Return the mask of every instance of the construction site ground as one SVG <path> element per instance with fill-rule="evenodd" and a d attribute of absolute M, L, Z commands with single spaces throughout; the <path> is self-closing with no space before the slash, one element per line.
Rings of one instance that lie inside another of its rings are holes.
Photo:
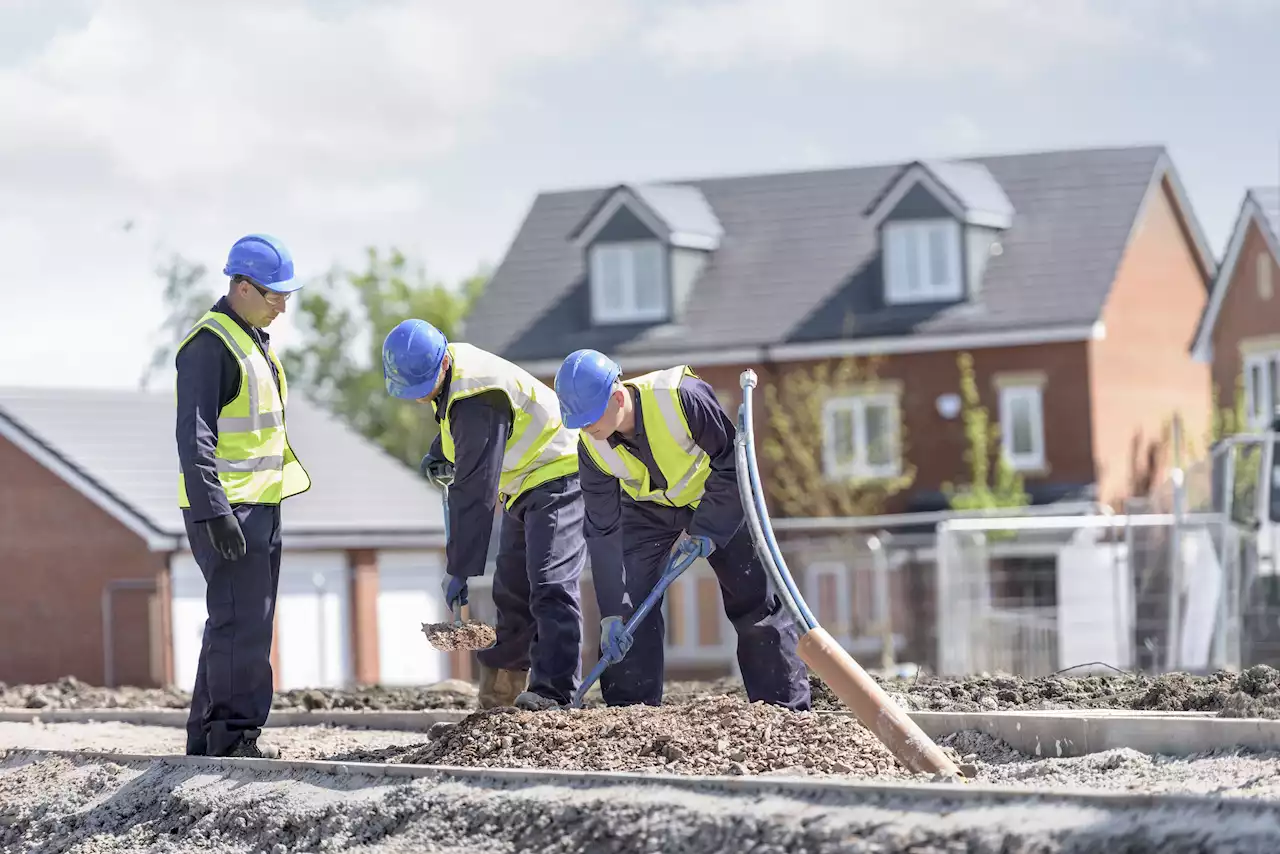
<path fill-rule="evenodd" d="M 313 690 L 278 694 L 277 709 L 458 710 L 462 720 L 423 731 L 324 726 L 270 726 L 264 733 L 288 761 L 192 765 L 146 758 L 182 753 L 183 730 L 113 721 L 85 723 L 0 722 L 0 852 L 222 851 L 771 851 L 1045 852 L 1104 850 L 1175 851 L 1280 851 L 1280 754 L 1227 748 L 1195 755 L 1149 755 L 1124 747 L 1064 759 L 1030 756 L 987 734 L 961 730 L 938 740 L 972 777 L 959 788 L 907 772 L 852 716 L 791 712 L 745 700 L 738 682 L 714 683 L 672 683 L 663 707 L 590 708 L 574 712 L 477 711 L 473 686 L 455 682 L 413 689 Z M 884 687 L 910 710 L 966 711 L 1063 709 L 1198 713 L 1225 718 L 1277 716 L 1277 671 L 1255 667 L 1244 674 L 1141 676 L 884 680 Z M 179 692 L 95 688 L 65 679 L 50 685 L 0 688 L 0 709 L 183 709 L 187 699 Z M 522 781 L 431 772 L 433 776 L 387 776 L 387 769 L 419 767 L 528 770 L 540 777 Z M 762 790 L 680 789 L 670 779 L 699 783 L 704 775 L 736 779 Z M 813 680 L 815 710 L 844 710 L 819 681 Z M 341 762 L 324 773 L 289 761 Z M 581 771 L 630 774 L 606 783 Z M 1073 800 L 1075 792 L 1102 793 L 1103 801 Z"/>

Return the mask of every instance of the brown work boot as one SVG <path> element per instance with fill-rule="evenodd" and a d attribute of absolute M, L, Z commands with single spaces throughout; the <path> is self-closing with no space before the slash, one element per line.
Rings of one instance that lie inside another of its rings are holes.
<path fill-rule="evenodd" d="M 486 709 L 507 706 L 513 706 L 516 698 L 525 688 L 527 684 L 528 671 L 496 669 L 480 665 L 480 683 L 478 697 L 480 709 Z"/>

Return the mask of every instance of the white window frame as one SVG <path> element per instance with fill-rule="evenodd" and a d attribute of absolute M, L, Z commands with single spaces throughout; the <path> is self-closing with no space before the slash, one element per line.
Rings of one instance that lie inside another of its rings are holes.
<path fill-rule="evenodd" d="M 960 300 L 964 294 L 964 280 L 961 224 L 953 218 L 895 221 L 885 223 L 882 228 L 883 271 L 886 303 L 905 304 Z M 932 281 L 932 269 L 935 260 L 940 260 L 945 267 L 946 278 L 939 282 Z M 935 259 L 932 250 L 935 240 L 941 241 L 943 255 L 941 259 Z M 909 276 L 913 270 L 917 274 L 914 286 Z"/>
<path fill-rule="evenodd" d="M 826 476 L 831 479 L 893 478 L 901 473 L 901 454 L 900 431 L 901 417 L 899 396 L 891 391 L 830 398 L 825 402 L 823 412 L 823 466 Z M 890 426 L 893 442 L 891 462 L 880 466 L 871 465 L 867 460 L 866 409 L 882 405 L 890 410 Z M 853 424 L 854 459 L 843 466 L 837 462 L 835 443 L 836 432 L 833 428 L 833 418 L 847 414 L 852 416 Z"/>
<path fill-rule="evenodd" d="M 1253 430 L 1265 430 L 1273 419 L 1275 408 L 1280 402 L 1272 399 L 1271 391 L 1273 387 L 1269 375 L 1269 371 L 1275 371 L 1280 385 L 1280 351 L 1267 351 L 1247 354 L 1244 358 L 1243 368 L 1244 372 L 1245 402 L 1246 419 Z M 1261 387 L 1257 386 L 1260 377 Z"/>
<path fill-rule="evenodd" d="M 1046 460 L 1043 407 L 1043 387 L 1038 384 L 1011 384 L 1000 387 L 999 394 L 1001 442 L 1004 456 L 1015 471 L 1040 470 L 1044 468 Z M 1014 426 L 1013 422 L 1014 408 L 1013 404 L 1021 398 L 1030 401 L 1032 452 L 1017 455 L 1013 449 Z"/>
<path fill-rule="evenodd" d="M 638 240 L 634 241 L 612 241 L 595 244 L 590 248 L 590 268 L 593 321 L 600 324 L 645 322 L 665 319 L 669 312 L 669 302 L 667 266 L 668 262 L 664 244 L 657 240 Z M 636 256 L 641 251 L 657 252 L 658 257 L 657 303 L 649 305 L 638 305 L 635 282 Z M 622 256 L 622 292 L 619 307 L 609 307 L 605 299 L 603 269 L 604 258 L 611 254 Z"/>
<path fill-rule="evenodd" d="M 722 602 L 716 610 L 717 620 L 720 624 L 720 643 L 708 645 L 700 642 L 701 624 L 698 594 L 698 579 L 717 578 L 706 560 L 699 558 L 666 589 L 670 590 L 678 585 L 681 591 L 681 617 L 686 636 L 682 643 L 672 643 L 664 636 L 664 648 L 668 662 L 691 664 L 717 663 L 733 659 L 736 648 L 736 631 L 724 612 Z M 662 607 L 664 618 L 668 625 L 672 622 L 671 603 L 672 597 L 664 596 Z"/>

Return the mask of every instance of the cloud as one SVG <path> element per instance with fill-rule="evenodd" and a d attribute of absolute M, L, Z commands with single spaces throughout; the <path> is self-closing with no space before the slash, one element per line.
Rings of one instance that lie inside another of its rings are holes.
<path fill-rule="evenodd" d="M 980 0 L 790 0 L 786 3 L 763 0 L 681 0 L 662 7 L 645 36 L 644 44 L 651 53 L 682 68 L 725 69 L 736 66 L 834 60 L 863 72 L 890 73 L 903 77 L 930 78 L 966 70 L 1011 76 L 1040 71 L 1063 59 L 1088 53 L 1121 54 L 1138 50 L 1188 61 L 1202 61 L 1203 55 L 1190 38 L 1161 30 L 1160 0 Z M 1219 0 L 1223 5 L 1261 0 Z"/>

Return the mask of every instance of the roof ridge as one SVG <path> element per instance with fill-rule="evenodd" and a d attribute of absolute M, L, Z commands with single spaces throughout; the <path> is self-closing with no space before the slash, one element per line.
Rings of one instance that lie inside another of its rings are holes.
<path fill-rule="evenodd" d="M 537 197 L 552 197 L 583 193 L 596 193 L 609 191 L 622 186 L 665 185 L 694 185 L 730 181 L 769 178 L 784 178 L 887 169 L 896 169 L 917 162 L 925 163 L 930 161 L 978 163 L 985 161 L 1080 154 L 1102 154 L 1122 152 L 1149 152 L 1153 157 L 1168 152 L 1164 143 L 1141 143 L 1143 144 L 1086 146 L 1074 148 L 1038 149 L 1019 151 L 992 152 L 959 156 L 931 155 L 915 155 L 896 160 L 887 160 L 856 164 L 790 169 L 771 169 L 698 176 L 631 178 L 591 185 L 565 186 L 538 192 Z"/>

